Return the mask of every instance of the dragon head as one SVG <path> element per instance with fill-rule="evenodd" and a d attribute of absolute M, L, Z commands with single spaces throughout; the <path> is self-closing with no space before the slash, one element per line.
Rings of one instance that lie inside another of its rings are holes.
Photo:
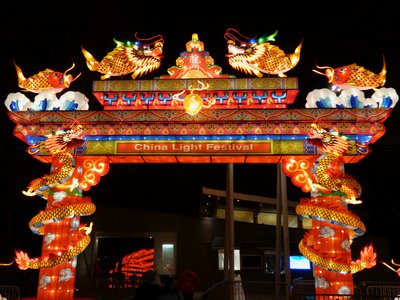
<path fill-rule="evenodd" d="M 327 128 L 316 123 L 312 123 L 310 128 L 308 132 L 308 142 L 313 145 L 319 148 L 325 152 L 336 152 L 337 154 L 341 154 L 345 153 L 348 149 L 350 144 L 347 137 L 340 135 L 337 131 L 329 130 Z"/>
<path fill-rule="evenodd" d="M 56 134 L 52 135 L 46 140 L 44 145 L 49 152 L 53 155 L 62 152 L 68 152 L 74 148 L 78 147 L 84 144 L 84 139 L 83 129 L 80 124 L 72 124 L 67 128 L 61 131 L 56 132 Z"/>

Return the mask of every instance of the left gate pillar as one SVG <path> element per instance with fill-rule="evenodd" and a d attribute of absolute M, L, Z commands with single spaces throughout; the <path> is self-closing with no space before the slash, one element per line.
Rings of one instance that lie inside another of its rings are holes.
<path fill-rule="evenodd" d="M 37 300 L 74 300 L 74 294 L 77 257 L 90 244 L 90 235 L 92 224 L 81 224 L 81 217 L 93 214 L 96 208 L 89 197 L 84 197 L 83 192 L 88 190 L 99 182 L 101 176 L 105 175 L 109 169 L 109 162 L 107 158 L 101 157 L 77 157 L 68 153 L 67 155 L 54 155 L 51 167 L 51 173 L 31 182 L 31 186 L 39 181 L 41 186 L 35 190 L 36 196 L 40 196 L 47 201 L 46 208 L 31 219 L 29 223 L 30 228 L 34 233 L 43 235 L 41 258 L 30 258 L 26 253 L 21 251 L 16 253 L 16 262 L 21 269 L 39 269 L 39 276 L 37 294 Z M 31 197 L 32 190 L 23 193 Z M 48 185 L 42 185 L 46 181 Z"/>

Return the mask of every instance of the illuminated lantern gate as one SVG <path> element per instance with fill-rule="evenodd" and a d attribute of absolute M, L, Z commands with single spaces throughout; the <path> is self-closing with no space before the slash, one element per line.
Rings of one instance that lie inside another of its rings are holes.
<path fill-rule="evenodd" d="M 69 107 L 78 107 L 78 110 L 26 110 L 26 104 L 30 99 L 23 98 L 20 93 L 9 95 L 6 101 L 9 118 L 16 124 L 14 135 L 33 147 L 37 146 L 32 156 L 42 162 L 51 164 L 50 178 L 54 178 L 55 182 L 48 182 L 49 176 L 44 176 L 30 185 L 26 195 L 44 197 L 48 202 L 46 209 L 32 219 L 30 226 L 33 231 L 44 235 L 42 257 L 32 260 L 23 252 L 17 253 L 17 261 L 22 268 L 40 268 L 37 300 L 72 300 L 75 276 L 76 256 L 87 247 L 91 225 L 79 223 L 79 216 L 94 214 L 95 206 L 81 194 L 99 182 L 100 177 L 106 174 L 110 163 L 260 163 L 283 164 L 285 174 L 306 192 L 312 191 L 318 183 L 313 174 L 309 173 L 310 167 L 321 156 L 317 146 L 305 142 L 314 121 L 318 118 L 334 128 L 341 128 L 341 133 L 349 136 L 350 144 L 362 139 L 363 144 L 349 148 L 340 156 L 344 163 L 356 163 L 369 153 L 364 150 L 386 132 L 382 122 L 390 116 L 391 108 L 324 109 L 320 108 L 288 109 L 288 105 L 293 104 L 298 92 L 297 78 L 289 77 L 239 78 L 221 73 L 221 68 L 215 65 L 212 58 L 194 33 L 186 49 L 177 60 L 177 65 L 168 69 L 169 74 L 152 80 L 101 80 L 93 82 L 93 93 L 105 111 L 88 111 L 80 93 L 67 94 Z M 313 231 L 304 236 L 300 249 L 305 256 L 315 263 L 316 276 L 327 279 L 331 283 L 329 292 L 338 293 L 345 289 L 347 294 L 353 291 L 351 274 L 353 269 L 345 270 L 348 274 L 332 273 L 324 268 L 332 269 L 328 262 L 334 261 L 339 266 L 350 264 L 348 249 L 352 237 L 366 230 L 357 217 L 348 212 L 345 204 L 340 204 L 344 196 L 333 193 L 328 195 L 316 195 L 297 206 L 298 213 L 313 218 Z M 49 151 L 47 141 L 60 141 L 59 137 L 72 132 L 78 123 L 81 135 L 65 139 L 71 143 L 62 153 Z M 363 258 L 362 268 L 371 265 L 365 263 L 374 253 L 367 249 Z M 291 57 L 297 63 L 300 51 L 300 45 Z M 189 110 L 190 99 L 198 105 L 195 112 Z M 84 139 L 84 143 L 74 142 L 74 138 Z M 318 281 L 318 289 L 323 287 L 323 281 Z M 329 253 L 321 253 L 328 248 L 333 250 Z M 159 42 L 157 52 L 161 51 Z M 134 76 L 141 72 L 136 70 Z"/>

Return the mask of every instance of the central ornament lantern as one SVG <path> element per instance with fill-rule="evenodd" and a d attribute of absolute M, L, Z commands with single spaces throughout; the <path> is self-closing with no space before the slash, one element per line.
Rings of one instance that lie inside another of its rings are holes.
<path fill-rule="evenodd" d="M 137 42 L 123 42 L 115 40 L 116 46 L 102 61 L 98 61 L 83 47 L 82 51 L 89 69 L 102 74 L 100 80 L 93 81 L 93 94 L 103 107 L 103 111 L 88 111 L 88 99 L 78 92 L 67 92 L 60 97 L 38 94 L 34 102 L 20 92 L 10 94 L 5 101 L 10 119 L 16 123 L 14 134 L 29 145 L 29 154 L 42 162 L 52 164 L 51 173 L 31 182 L 24 194 L 28 196 L 39 196 L 49 202 L 46 209 L 31 220 L 30 227 L 34 233 L 44 235 L 42 258 L 32 258 L 22 251 L 16 253 L 16 261 L 21 269 L 40 268 L 37 299 L 72 300 L 76 267 L 76 257 L 87 247 L 90 231 L 95 224 L 88 226 L 79 225 L 79 216 L 93 214 L 96 207 L 82 194 L 100 181 L 112 163 L 265 163 L 282 164 L 284 172 L 303 191 L 311 194 L 311 198 L 302 200 L 296 209 L 297 213 L 313 219 L 313 229 L 305 235 L 298 249 L 314 264 L 317 295 L 338 294 L 346 296 L 353 294 L 352 274 L 375 265 L 377 256 L 371 244 L 362 251 L 360 260 L 352 261 L 350 248 L 352 239 L 365 233 L 366 228 L 359 218 L 348 210 L 347 204 L 356 204 L 362 188 L 347 177 L 343 170 L 344 163 L 356 163 L 369 154 L 369 145 L 379 139 L 385 132 L 383 123 L 389 116 L 398 98 L 393 89 L 381 88 L 368 100 L 359 89 L 343 90 L 340 98 L 327 89 L 315 90 L 308 95 L 305 109 L 289 109 L 288 105 L 293 104 L 298 93 L 298 79 L 286 75 L 300 60 L 301 42 L 293 53 L 288 55 L 271 42 L 278 33 L 255 40 L 246 38 L 234 29 L 228 29 L 226 34 L 229 62 L 232 67 L 249 74 L 255 74 L 257 78 L 238 78 L 224 73 L 205 49 L 197 34 L 193 34 L 174 66 L 168 69 L 168 74 L 152 80 L 140 80 L 136 78 L 159 67 L 164 41 L 160 35 L 147 39 L 137 37 Z M 131 74 L 132 80 L 110 80 L 111 77 Z M 264 73 L 279 76 L 262 78 Z M 335 70 L 330 67 L 329 76 Z"/>

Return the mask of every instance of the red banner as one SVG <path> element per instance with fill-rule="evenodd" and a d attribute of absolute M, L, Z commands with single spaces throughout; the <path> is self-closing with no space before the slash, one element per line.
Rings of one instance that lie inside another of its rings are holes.
<path fill-rule="evenodd" d="M 187 154 L 194 155 L 192 154 L 199 155 L 204 154 L 211 155 L 243 154 L 250 155 L 270 154 L 272 149 L 271 145 L 272 141 L 139 141 L 141 142 L 135 141 L 130 142 L 122 141 L 121 142 L 117 142 L 115 154 L 130 154 L 134 155 L 159 154 L 170 154 L 183 155 Z"/>

